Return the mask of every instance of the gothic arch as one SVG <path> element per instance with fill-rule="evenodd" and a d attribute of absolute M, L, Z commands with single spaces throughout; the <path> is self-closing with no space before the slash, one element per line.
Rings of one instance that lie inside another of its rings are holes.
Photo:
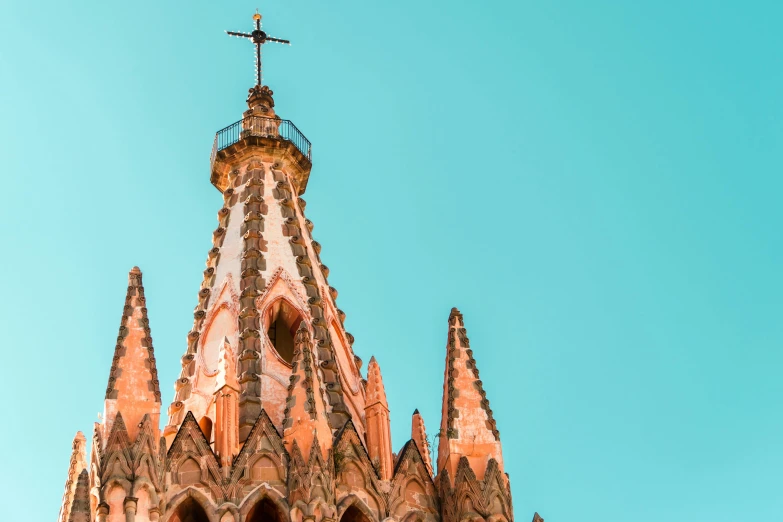
<path fill-rule="evenodd" d="M 187 521 L 175 518 L 175 514 L 183 509 L 197 505 L 203 511 L 205 518 L 203 522 L 216 522 L 215 513 L 217 508 L 206 495 L 200 491 L 192 487 L 188 488 L 175 495 L 168 503 L 166 510 L 167 514 L 162 518 L 162 522 L 185 522 Z"/>
<path fill-rule="evenodd" d="M 133 473 L 126 455 L 120 451 L 116 451 L 107 460 L 101 475 L 104 483 L 113 477 L 127 476 L 131 476 Z M 115 466 L 120 466 L 117 474 L 105 476 L 115 470 Z"/>
<path fill-rule="evenodd" d="M 279 359 L 290 366 L 293 358 L 295 332 L 306 316 L 302 309 L 294 304 L 284 294 L 274 297 L 264 308 L 261 314 L 261 324 L 265 339 L 272 348 Z"/>
<path fill-rule="evenodd" d="M 289 518 L 289 511 L 287 503 L 280 493 L 263 483 L 256 488 L 247 496 L 239 507 L 239 512 L 242 520 L 248 522 L 254 519 L 250 518 L 258 513 L 253 512 L 264 503 L 276 512 L 274 519 L 275 522 L 288 522 Z"/>
<path fill-rule="evenodd" d="M 409 489 L 412 485 L 420 490 L 419 494 L 427 498 L 436 495 L 428 493 L 428 488 L 419 476 L 411 476 L 404 480 L 401 487 L 395 489 L 392 494 L 392 498 L 389 505 L 389 513 L 396 514 L 399 507 L 404 506 L 418 505 L 424 508 L 431 508 L 428 502 L 424 504 L 416 499 L 409 499 Z M 411 519 L 409 522 L 423 521 L 427 518 L 423 510 L 414 509 L 413 511 L 408 512 L 404 515 L 403 520 Z M 413 513 L 421 513 L 420 519 L 410 518 Z"/>
<path fill-rule="evenodd" d="M 115 486 L 122 488 L 125 492 L 126 496 L 131 496 L 130 493 L 132 489 L 131 483 L 126 479 L 122 477 L 114 476 L 110 477 L 104 481 L 102 487 L 102 491 L 103 495 Z M 102 500 L 106 500 L 103 497 Z"/>
<path fill-rule="evenodd" d="M 176 481 L 174 483 L 183 485 L 198 484 L 202 482 L 202 478 L 203 472 L 199 457 L 191 453 L 186 453 L 180 458 L 173 469 L 172 478 Z M 183 473 L 188 473 L 187 477 L 182 476 Z M 198 472 L 198 477 L 194 476 L 196 472 Z"/>
<path fill-rule="evenodd" d="M 266 483 L 267 479 L 254 478 L 253 475 L 256 464 L 265 459 L 271 461 L 279 480 L 285 482 L 286 470 L 280 457 L 280 456 L 270 451 L 262 451 L 253 455 L 246 461 L 244 478 L 250 481 L 262 480 Z"/>
<path fill-rule="evenodd" d="M 493 511 L 496 513 L 486 520 L 489 522 L 507 522 L 507 516 L 510 510 L 507 503 L 502 494 L 498 490 L 489 496 L 486 504 L 491 513 Z M 497 508 L 500 508 L 501 512 L 497 514 Z"/>
<path fill-rule="evenodd" d="M 364 501 L 354 494 L 349 494 L 340 501 L 337 506 L 337 518 L 339 522 L 378 522 L 377 516 L 367 505 Z"/>
<path fill-rule="evenodd" d="M 219 522 L 224 522 L 228 520 L 235 522 L 240 522 L 240 514 L 239 509 L 236 505 L 229 503 L 223 503 L 218 509 L 215 515 L 215 519 L 221 521 Z M 226 516 L 228 513 L 228 519 Z"/>
<path fill-rule="evenodd" d="M 190 497 L 181 503 L 168 519 L 171 522 L 211 522 L 211 520 L 204 509 L 193 497 Z"/>
<path fill-rule="evenodd" d="M 264 457 L 270 458 L 279 470 L 285 475 L 285 466 L 281 456 L 274 451 L 265 450 L 261 450 L 251 455 L 247 460 L 245 464 L 245 468 L 248 474 L 254 464 L 259 460 Z"/>
<path fill-rule="evenodd" d="M 132 487 L 132 497 L 137 497 L 139 490 L 146 489 L 150 499 L 150 504 L 154 506 L 158 506 L 160 502 L 155 486 L 152 481 L 145 477 L 141 476 L 137 476 L 134 481 Z"/>
<path fill-rule="evenodd" d="M 481 502 L 481 498 L 476 495 L 471 491 L 468 490 L 456 495 L 456 504 L 458 511 L 462 513 L 461 520 L 466 520 L 466 517 L 471 520 L 477 516 L 481 516 L 478 512 L 482 504 Z"/>
<path fill-rule="evenodd" d="M 137 478 L 134 481 L 134 491 L 135 493 L 136 483 L 140 481 L 145 481 L 149 483 L 154 491 L 159 487 L 159 477 L 156 465 L 151 454 L 143 454 L 138 460 L 135 473 Z"/>
<path fill-rule="evenodd" d="M 305 520 L 305 516 L 314 517 L 315 520 L 319 520 L 323 518 L 331 518 L 334 513 L 334 509 L 325 501 L 321 498 L 317 498 L 308 503 L 301 499 L 295 501 L 291 507 L 291 522 L 301 522 Z M 320 511 L 320 515 L 316 514 Z"/>
<path fill-rule="evenodd" d="M 125 518 L 124 509 L 124 502 L 128 495 L 128 490 L 118 481 L 111 481 L 103 490 L 104 501 L 108 507 L 108 511 L 107 522 L 121 522 Z"/>

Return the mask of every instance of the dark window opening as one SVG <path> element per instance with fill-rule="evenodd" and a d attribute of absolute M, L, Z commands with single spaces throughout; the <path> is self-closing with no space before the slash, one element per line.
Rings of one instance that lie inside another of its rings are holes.
<path fill-rule="evenodd" d="M 284 300 L 280 298 L 270 306 L 267 312 L 265 322 L 268 326 L 267 335 L 272 345 L 283 360 L 290 364 L 293 358 L 295 333 L 301 322 L 302 318 L 298 311 Z"/>
<path fill-rule="evenodd" d="M 263 498 L 259 503 L 254 506 L 252 510 L 248 515 L 247 522 L 282 522 L 284 518 L 274 503 L 267 498 Z"/>
<path fill-rule="evenodd" d="M 359 509 L 355 505 L 351 505 L 344 513 L 341 518 L 339 522 L 370 522 L 369 518 Z"/>
<path fill-rule="evenodd" d="M 190 498 L 180 504 L 170 522 L 210 522 L 204 510 L 199 503 Z"/>

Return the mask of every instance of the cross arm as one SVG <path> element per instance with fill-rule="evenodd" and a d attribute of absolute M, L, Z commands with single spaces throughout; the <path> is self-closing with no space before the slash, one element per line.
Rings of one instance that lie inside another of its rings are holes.
<path fill-rule="evenodd" d="M 268 41 L 286 44 L 289 44 L 289 46 L 291 42 L 287 40 L 283 39 L 274 38 L 274 37 L 267 36 L 266 40 Z"/>
<path fill-rule="evenodd" d="M 226 31 L 228 35 L 240 37 L 245 38 L 252 38 L 252 34 L 238 32 Z"/>

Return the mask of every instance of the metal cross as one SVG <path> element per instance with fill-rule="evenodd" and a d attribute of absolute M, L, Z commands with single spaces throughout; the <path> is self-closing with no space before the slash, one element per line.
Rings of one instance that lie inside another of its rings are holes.
<path fill-rule="evenodd" d="M 256 86 L 262 86 L 261 46 L 267 42 L 273 42 L 291 45 L 290 41 L 276 38 L 270 36 L 261 29 L 261 16 L 256 9 L 256 13 L 252 16 L 255 21 L 255 30 L 249 33 L 226 31 L 227 35 L 248 39 L 252 41 L 256 49 Z"/>

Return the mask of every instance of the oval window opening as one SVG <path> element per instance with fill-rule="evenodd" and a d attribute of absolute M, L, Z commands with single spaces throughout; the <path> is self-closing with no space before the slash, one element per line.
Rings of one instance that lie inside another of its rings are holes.
<path fill-rule="evenodd" d="M 283 360 L 290 364 L 292 361 L 294 349 L 294 336 L 302 320 L 301 314 L 283 299 L 279 299 L 269 307 L 266 314 L 267 336 L 272 345 Z"/>

